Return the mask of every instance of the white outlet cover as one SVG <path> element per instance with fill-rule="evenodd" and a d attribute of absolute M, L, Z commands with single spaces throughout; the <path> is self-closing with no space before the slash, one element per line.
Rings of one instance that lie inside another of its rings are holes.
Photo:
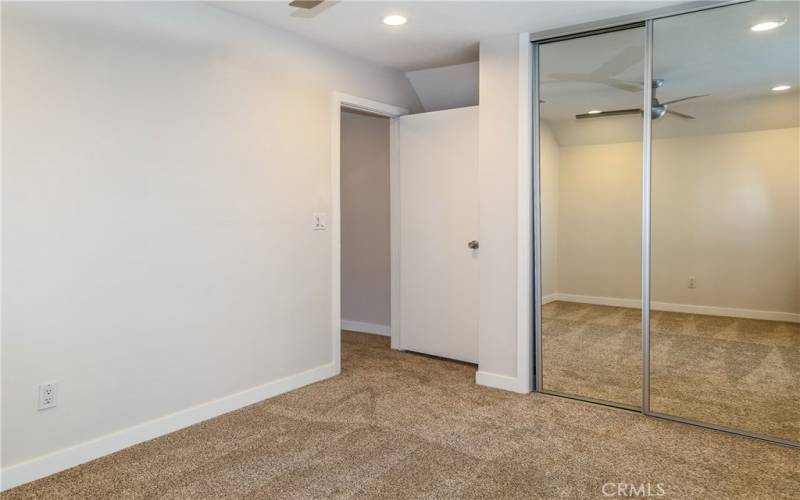
<path fill-rule="evenodd" d="M 56 381 L 52 381 L 39 384 L 39 390 L 38 409 L 42 410 L 55 407 L 57 405 L 58 385 Z"/>

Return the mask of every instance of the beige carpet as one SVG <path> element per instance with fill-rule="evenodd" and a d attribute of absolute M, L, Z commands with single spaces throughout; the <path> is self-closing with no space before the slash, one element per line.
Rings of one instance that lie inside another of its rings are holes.
<path fill-rule="evenodd" d="M 474 385 L 474 366 L 388 350 L 388 338 L 346 332 L 343 336 L 343 375 L 222 416 L 8 492 L 2 498 L 298 498 L 480 498 L 484 499 L 603 498 L 603 484 L 613 483 L 605 492 L 614 491 L 618 482 L 664 488 L 669 499 L 797 498 L 800 487 L 800 450 L 651 418 L 631 412 L 550 396 L 513 394 Z"/>
<path fill-rule="evenodd" d="M 698 421 L 707 422 L 793 441 L 800 442 L 800 324 L 653 311 L 651 317 L 651 409 L 656 412 Z M 543 384 L 547 390 L 637 406 L 641 405 L 641 341 L 640 310 L 564 302 L 553 302 L 543 306 Z"/>

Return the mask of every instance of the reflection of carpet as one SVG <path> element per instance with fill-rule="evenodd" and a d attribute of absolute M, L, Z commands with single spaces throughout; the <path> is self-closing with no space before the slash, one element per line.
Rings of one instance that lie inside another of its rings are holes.
<path fill-rule="evenodd" d="M 357 498 L 365 499 L 442 498 L 501 499 L 604 498 L 602 484 L 624 482 L 638 485 L 651 483 L 652 492 L 660 482 L 667 494 L 658 498 L 681 499 L 794 498 L 800 489 L 799 450 L 647 417 L 631 412 L 544 395 L 522 395 L 476 386 L 474 366 L 389 350 L 388 338 L 361 334 L 343 333 L 341 375 L 142 444 L 3 494 L 2 499 L 37 498 L 210 498 L 298 499 Z"/>
<path fill-rule="evenodd" d="M 651 411 L 720 425 L 800 442 L 800 324 L 653 311 L 651 317 Z M 543 306 L 543 383 L 548 390 L 638 406 L 641 402 L 640 311 L 635 309 L 561 302 L 554 302 Z"/>

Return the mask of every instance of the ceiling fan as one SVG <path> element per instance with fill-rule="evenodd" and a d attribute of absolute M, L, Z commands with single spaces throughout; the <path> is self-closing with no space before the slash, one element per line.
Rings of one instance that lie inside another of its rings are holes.
<path fill-rule="evenodd" d="M 668 114 L 692 120 L 696 117 L 669 109 L 670 105 L 694 99 L 708 96 L 708 94 L 689 96 L 664 102 L 660 102 L 656 96 L 656 90 L 664 85 L 664 79 L 654 79 L 652 85 L 653 90 L 652 94 L 652 109 L 651 116 L 653 120 L 657 120 Z M 612 116 L 635 114 L 643 114 L 644 110 L 637 108 L 632 108 L 628 109 L 623 109 L 585 113 L 574 116 L 578 119 L 582 119 Z"/>

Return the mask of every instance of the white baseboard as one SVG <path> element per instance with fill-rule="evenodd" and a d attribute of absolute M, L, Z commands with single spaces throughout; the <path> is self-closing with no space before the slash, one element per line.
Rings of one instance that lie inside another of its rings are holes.
<path fill-rule="evenodd" d="M 546 305 L 547 304 L 555 301 L 558 300 L 558 296 L 557 292 L 552 294 L 544 295 L 542 298 L 542 305 Z"/>
<path fill-rule="evenodd" d="M 717 316 L 800 323 L 800 314 L 785 312 L 768 311 L 700 305 L 679 304 L 653 301 L 651 305 L 651 310 Z M 641 309 L 641 301 L 637 299 L 632 299 L 579 295 L 573 294 L 557 293 L 547 296 L 552 297 L 551 302 L 556 300 L 560 301 Z"/>
<path fill-rule="evenodd" d="M 478 371 L 476 374 L 476 384 L 488 387 L 509 391 L 520 393 L 530 393 L 524 383 L 515 377 L 482 371 Z"/>
<path fill-rule="evenodd" d="M 389 336 L 391 335 L 390 326 L 378 324 L 346 320 L 342 319 L 341 322 L 341 326 L 342 330 L 374 334 L 378 335 Z"/>
<path fill-rule="evenodd" d="M 63 449 L 2 469 L 2 491 L 67 469 L 129 447 L 167 434 L 206 420 L 290 391 L 334 376 L 338 374 L 334 364 L 328 364 L 293 375 L 161 417 Z"/>

